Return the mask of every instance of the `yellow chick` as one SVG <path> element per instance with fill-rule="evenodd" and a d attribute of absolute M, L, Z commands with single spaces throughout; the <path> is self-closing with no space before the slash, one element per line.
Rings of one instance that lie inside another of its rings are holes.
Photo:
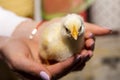
<path fill-rule="evenodd" d="M 70 57 L 75 54 L 80 53 L 81 50 L 84 44 L 84 27 L 83 20 L 81 16 L 76 14 L 70 14 L 66 15 L 66 16 L 62 18 L 61 22 L 56 22 L 52 24 L 47 27 L 42 28 L 41 26 L 41 31 L 42 33 L 40 35 L 40 42 L 39 47 L 40 55 L 41 59 L 42 57 L 47 63 L 49 60 L 62 61 Z"/>

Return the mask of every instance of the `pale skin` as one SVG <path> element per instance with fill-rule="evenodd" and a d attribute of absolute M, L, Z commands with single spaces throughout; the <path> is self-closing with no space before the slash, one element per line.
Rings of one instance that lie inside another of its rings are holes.
<path fill-rule="evenodd" d="M 94 45 L 95 41 L 94 39 L 94 35 L 103 35 L 111 33 L 111 30 L 107 29 L 108 28 L 103 28 L 99 26 L 93 24 L 87 23 L 85 23 L 85 29 L 86 31 L 84 37 L 85 35 L 85 46 L 83 50 L 77 55 L 71 57 L 64 61 L 49 65 L 43 64 L 39 56 L 38 47 L 40 37 L 39 39 L 39 37 L 40 31 L 39 33 L 40 26 L 39 28 L 37 33 L 31 41 L 29 38 L 29 36 L 34 27 L 34 26 L 38 23 L 31 20 L 29 20 L 19 24 L 19 25 L 15 30 L 12 36 L 13 37 L 7 38 L 9 37 L 0 37 L 0 45 L 1 43 L 0 49 L 2 56 L 1 58 L 6 61 L 6 62 L 9 66 L 11 69 L 16 70 L 22 71 L 27 73 L 33 75 L 34 79 L 37 77 L 39 80 L 40 76 L 40 72 L 43 71 L 47 73 L 49 76 L 51 80 L 53 77 L 58 79 L 59 78 L 60 78 L 68 73 L 72 71 L 76 71 L 80 70 L 84 67 L 86 62 L 92 57 L 93 53 Z M 53 19 L 53 20 L 46 22 L 44 22 L 41 26 L 48 26 L 54 22 L 60 21 L 62 19 Z"/>

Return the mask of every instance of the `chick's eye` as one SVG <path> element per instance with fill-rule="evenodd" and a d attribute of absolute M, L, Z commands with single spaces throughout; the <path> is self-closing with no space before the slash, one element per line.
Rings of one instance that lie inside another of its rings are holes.
<path fill-rule="evenodd" d="M 70 30 L 67 28 L 65 28 L 66 32 L 69 33 L 70 33 Z"/>
<path fill-rule="evenodd" d="M 79 33 L 81 31 L 82 27 L 81 25 L 78 31 Z"/>

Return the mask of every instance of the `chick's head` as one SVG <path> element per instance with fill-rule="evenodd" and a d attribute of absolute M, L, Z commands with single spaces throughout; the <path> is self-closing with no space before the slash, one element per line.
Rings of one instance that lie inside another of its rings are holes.
<path fill-rule="evenodd" d="M 80 35 L 84 32 L 84 29 L 83 20 L 81 16 L 76 14 L 68 14 L 68 15 L 64 17 L 63 23 L 64 35 L 65 35 L 74 39 L 75 40 L 77 40 Z"/>

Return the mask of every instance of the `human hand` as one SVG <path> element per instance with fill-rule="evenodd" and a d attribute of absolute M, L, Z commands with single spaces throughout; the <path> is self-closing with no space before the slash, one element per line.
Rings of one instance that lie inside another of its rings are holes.
<path fill-rule="evenodd" d="M 47 66 L 47 65 L 41 63 L 41 60 L 38 55 L 38 41 L 40 40 L 35 40 L 40 38 L 35 38 L 33 40 L 29 40 L 28 38 L 23 37 L 19 38 L 17 34 L 17 39 L 14 34 L 13 36 L 15 37 L 9 39 L 6 43 L 2 48 L 1 50 L 3 54 L 1 55 L 3 55 L 5 60 L 13 70 L 21 71 L 25 72 L 34 76 L 40 77 L 44 80 L 49 80 L 51 78 L 57 78 L 57 79 L 65 75 L 71 71 L 80 70 L 84 67 L 85 63 L 90 59 L 93 54 L 94 44 L 94 35 L 101 35 L 110 33 L 110 30 L 103 28 L 102 28 L 98 26 L 87 23 L 85 23 L 86 27 L 85 40 L 85 47 L 80 54 L 77 55 L 69 58 L 66 60 L 62 62 L 60 62 L 50 65 Z M 57 20 L 53 20 L 46 23 L 44 23 L 44 26 L 48 25 Z M 20 35 L 19 31 L 16 32 Z M 27 30 L 26 33 L 27 35 Z M 35 36 L 37 37 L 37 35 Z M 33 79 L 35 79 L 34 77 Z M 29 34 L 29 31 L 28 32 Z M 39 32 L 38 33 L 39 35 Z"/>

